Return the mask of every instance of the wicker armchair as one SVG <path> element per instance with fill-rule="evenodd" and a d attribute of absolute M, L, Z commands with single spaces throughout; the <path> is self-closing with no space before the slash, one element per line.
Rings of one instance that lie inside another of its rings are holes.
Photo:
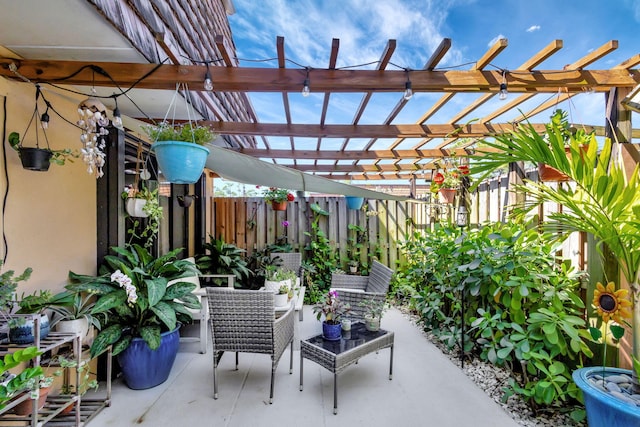
<path fill-rule="evenodd" d="M 286 268 L 295 272 L 297 277 L 296 287 L 304 286 L 304 270 L 302 267 L 302 253 L 296 253 L 292 252 L 290 253 L 271 253 L 270 255 L 271 259 L 275 260 L 278 265 Z M 303 319 L 303 310 L 299 310 L 299 320 L 302 321 Z"/>
<path fill-rule="evenodd" d="M 213 351 L 214 400 L 218 398 L 217 367 L 224 351 L 236 352 L 236 370 L 238 366 L 238 352 L 270 354 L 272 362 L 270 397 L 269 402 L 272 403 L 274 391 L 274 376 L 279 361 L 287 346 L 290 345 L 290 374 L 292 373 L 293 363 L 294 310 L 292 305 L 287 312 L 276 319 L 274 308 L 274 296 L 272 292 L 245 290 L 235 290 L 227 288 L 206 288 L 210 314 Z"/>
<path fill-rule="evenodd" d="M 351 305 L 351 310 L 348 316 L 356 321 L 362 321 L 364 317 L 365 308 L 359 304 L 363 301 L 369 299 L 377 300 L 383 302 L 385 301 L 393 273 L 392 270 L 379 262 L 374 260 L 369 275 L 367 276 L 340 274 L 332 273 L 331 290 L 337 290 L 340 300 Z"/>

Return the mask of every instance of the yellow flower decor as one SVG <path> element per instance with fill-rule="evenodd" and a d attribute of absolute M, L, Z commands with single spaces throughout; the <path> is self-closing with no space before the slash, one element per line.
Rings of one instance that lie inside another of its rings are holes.
<path fill-rule="evenodd" d="M 612 319 L 619 324 L 623 323 L 623 319 L 631 319 L 631 312 L 630 308 L 632 304 L 628 298 L 628 290 L 624 289 L 620 289 L 616 290 L 614 282 L 609 282 L 605 288 L 599 281 L 594 292 L 593 305 L 605 323 Z"/>

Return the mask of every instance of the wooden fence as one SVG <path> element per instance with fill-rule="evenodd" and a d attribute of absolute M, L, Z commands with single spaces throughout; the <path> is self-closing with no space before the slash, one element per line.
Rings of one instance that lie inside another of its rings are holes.
<path fill-rule="evenodd" d="M 431 203 L 428 195 L 426 200 L 393 201 L 387 200 L 367 200 L 362 210 L 348 210 L 345 197 L 317 197 L 297 198 L 288 204 L 286 211 L 275 211 L 260 197 L 213 198 L 210 229 L 213 235 L 246 250 L 248 256 L 283 237 L 297 251 L 303 252 L 311 239 L 304 232 L 311 232 L 311 224 L 314 214 L 309 205 L 317 202 L 321 208 L 329 212 L 329 216 L 321 218 L 319 225 L 339 254 L 345 268 L 355 239 L 363 245 L 360 260 L 367 261 L 374 256 L 387 265 L 394 267 L 400 260 L 399 243 L 417 231 L 427 232 L 438 224 L 455 218 L 455 205 Z M 502 222 L 507 220 L 508 194 L 507 188 L 508 180 L 505 175 L 483 183 L 470 197 L 471 203 L 470 221 L 472 225 L 481 225 L 488 222 Z M 580 258 L 582 243 L 577 236 L 567 241 L 562 250 L 564 258 L 571 258 L 580 269 L 584 266 L 584 259 Z M 536 212 L 543 218 L 558 207 L 544 206 Z M 527 173 L 529 178 L 536 179 L 536 171 Z"/>

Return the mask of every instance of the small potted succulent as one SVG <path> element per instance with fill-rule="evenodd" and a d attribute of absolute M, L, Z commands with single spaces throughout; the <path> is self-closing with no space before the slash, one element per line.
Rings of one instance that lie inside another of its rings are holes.
<path fill-rule="evenodd" d="M 204 145 L 210 142 L 217 136 L 210 127 L 189 123 L 174 125 L 164 122 L 153 126 L 145 126 L 144 130 L 154 142 L 151 148 L 155 152 L 159 167 L 168 182 L 179 184 L 191 184 L 196 182 L 201 176 L 209 151 Z"/>
<path fill-rule="evenodd" d="M 357 260 L 353 259 L 348 262 L 350 273 L 354 274 L 357 273 L 359 265 L 359 263 Z"/>
<path fill-rule="evenodd" d="M 369 331 L 378 331 L 380 328 L 380 323 L 383 315 L 387 308 L 388 308 L 386 302 L 376 299 L 365 299 L 359 304 L 365 309 L 364 312 L 365 328 Z"/>
<path fill-rule="evenodd" d="M 288 302 L 289 286 L 283 284 L 278 290 L 274 297 L 274 303 L 275 307 L 282 307 L 286 306 Z"/>

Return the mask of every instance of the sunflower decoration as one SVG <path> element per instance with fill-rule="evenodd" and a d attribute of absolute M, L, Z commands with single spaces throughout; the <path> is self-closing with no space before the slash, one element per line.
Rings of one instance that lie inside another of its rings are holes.
<path fill-rule="evenodd" d="M 626 319 L 630 319 L 632 314 L 630 308 L 632 304 L 628 298 L 628 290 L 624 289 L 615 290 L 615 284 L 612 282 L 607 283 L 606 287 L 602 285 L 599 281 L 594 292 L 593 305 L 605 323 L 612 320 L 620 324 Z"/>

